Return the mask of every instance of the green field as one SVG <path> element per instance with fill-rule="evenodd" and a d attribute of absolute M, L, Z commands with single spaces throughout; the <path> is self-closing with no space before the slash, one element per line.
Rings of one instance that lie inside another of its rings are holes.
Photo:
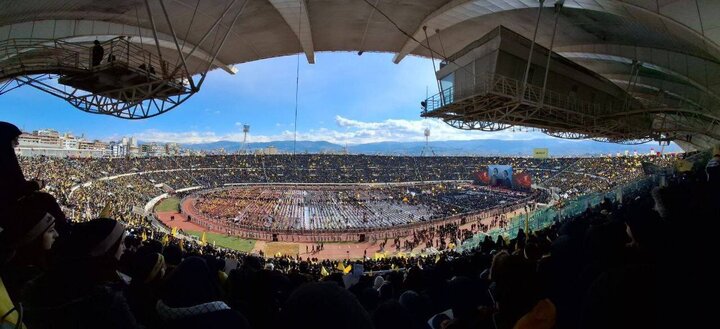
<path fill-rule="evenodd" d="M 155 211 L 160 212 L 162 212 L 177 211 L 179 206 L 180 200 L 179 198 L 175 197 L 171 197 L 169 198 L 164 199 L 155 207 Z"/>
<path fill-rule="evenodd" d="M 253 248 L 255 244 L 255 240 L 249 240 L 236 237 L 229 237 L 223 234 L 212 233 L 208 232 L 206 235 L 206 240 L 208 244 L 212 244 L 213 240 L 217 246 L 219 246 L 244 252 L 250 252 Z M 202 232 L 194 231 L 184 231 L 188 234 L 197 237 L 199 240 L 202 235 Z"/>

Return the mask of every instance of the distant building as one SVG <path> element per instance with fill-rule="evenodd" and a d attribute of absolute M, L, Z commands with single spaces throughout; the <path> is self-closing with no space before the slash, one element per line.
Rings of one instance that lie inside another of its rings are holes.
<path fill-rule="evenodd" d="M 126 157 L 128 154 L 127 146 L 121 142 L 111 142 L 109 146 L 110 150 L 110 156 L 113 157 Z"/>
<path fill-rule="evenodd" d="M 269 147 L 259 149 L 255 151 L 255 154 L 262 155 L 274 155 L 279 154 L 278 150 L 276 147 L 272 146 L 267 146 Z"/>
<path fill-rule="evenodd" d="M 166 149 L 167 151 L 167 149 L 166 145 L 162 145 L 158 143 L 154 142 L 150 143 L 140 145 L 140 154 L 143 156 L 163 156 L 167 155 Z"/>
<path fill-rule="evenodd" d="M 62 135 L 55 130 L 51 129 L 34 130 L 32 133 L 22 133 L 18 140 L 19 144 L 15 152 L 23 156 L 38 156 L 42 155 L 46 156 L 67 157 L 102 157 L 109 153 L 107 144 L 96 140 L 91 142 L 85 141 L 83 137 L 78 138 L 69 133 Z"/>
<path fill-rule="evenodd" d="M 173 155 L 173 156 L 181 154 L 180 153 L 180 148 L 178 144 L 176 143 L 168 143 L 166 144 L 165 145 L 165 153 L 168 155 Z"/>

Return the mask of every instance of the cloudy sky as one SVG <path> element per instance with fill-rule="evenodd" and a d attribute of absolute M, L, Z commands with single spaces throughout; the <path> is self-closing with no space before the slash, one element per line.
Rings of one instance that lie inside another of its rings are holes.
<path fill-rule="evenodd" d="M 294 130 L 296 56 L 288 56 L 237 65 L 238 73 L 232 76 L 223 71 L 215 71 L 210 73 L 201 91 L 176 109 L 154 118 L 132 121 L 85 113 L 75 109 L 62 100 L 29 87 L 20 88 L 0 97 L 0 120 L 13 122 L 26 131 L 47 128 L 80 134 L 92 139 L 115 140 L 125 136 L 134 136 L 143 141 L 197 143 L 224 140 L 242 141 L 242 124 L 251 125 L 250 141 L 293 140 Z M 472 132 L 457 130 L 440 121 L 420 118 L 420 102 L 427 94 L 437 93 L 431 61 L 410 56 L 398 64 L 392 64 L 392 54 L 364 53 L 361 57 L 354 53 L 317 53 L 315 65 L 308 64 L 301 56 L 297 129 L 297 140 L 320 140 L 343 144 L 353 144 L 384 141 L 423 141 L 424 128 L 431 128 L 431 140 L 510 139 L 548 138 L 544 134 L 533 132 L 506 131 L 494 133 Z"/>

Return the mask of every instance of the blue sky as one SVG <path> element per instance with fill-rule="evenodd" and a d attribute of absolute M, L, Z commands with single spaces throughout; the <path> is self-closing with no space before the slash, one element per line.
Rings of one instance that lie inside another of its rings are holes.
<path fill-rule="evenodd" d="M 143 141 L 197 143 L 224 140 L 242 141 L 242 124 L 251 124 L 250 142 L 292 140 L 295 103 L 295 89 L 297 56 L 293 55 L 237 65 L 238 73 L 233 75 L 217 70 L 210 73 L 201 91 L 177 108 L 160 116 L 144 120 L 125 120 L 107 116 L 90 114 L 77 110 L 62 100 L 29 87 L 20 88 L 0 96 L 0 120 L 12 122 L 27 131 L 51 127 L 62 132 L 83 133 L 90 139 L 117 140 L 124 136 L 134 136 Z M 359 57 L 356 53 L 316 53 L 316 64 L 308 64 L 303 56 L 300 57 L 300 75 L 299 110 L 297 126 L 298 140 L 322 140 L 340 144 L 354 144 L 385 141 L 419 141 L 424 139 L 423 130 L 428 126 L 431 130 L 431 140 L 509 139 L 524 139 L 547 138 L 551 147 L 552 139 L 538 132 L 517 132 L 509 130 L 492 133 L 455 129 L 438 120 L 420 118 L 420 101 L 425 99 L 427 89 L 431 95 L 437 92 L 431 60 L 408 56 L 399 64 L 391 63 L 392 54 L 366 53 Z"/>
<path fill-rule="evenodd" d="M 107 140 L 118 139 L 123 136 L 135 136 L 145 141 L 196 143 L 223 140 L 242 140 L 241 124 L 251 124 L 250 141 L 289 140 L 293 139 L 293 122 L 295 105 L 296 55 L 236 65 L 238 73 L 233 75 L 217 70 L 210 73 L 201 91 L 176 109 L 154 118 L 132 121 L 85 113 L 75 109 L 62 100 L 29 87 L 20 88 L 0 97 L 0 120 L 12 122 L 27 131 L 44 128 L 54 128 L 62 132 L 85 133 L 86 137 Z M 308 64 L 301 55 L 298 127 L 298 140 L 323 140 L 344 144 L 352 144 L 381 141 L 422 140 L 424 127 L 430 127 L 432 140 L 460 140 L 490 138 L 513 139 L 544 138 L 542 134 L 514 133 L 510 132 L 496 133 L 468 132 L 454 129 L 439 121 L 419 118 L 419 102 L 426 97 L 426 86 L 431 94 L 437 93 L 431 61 L 416 57 L 408 57 L 399 64 L 392 64 L 392 54 L 364 53 L 361 57 L 354 53 L 317 53 L 316 64 Z"/>

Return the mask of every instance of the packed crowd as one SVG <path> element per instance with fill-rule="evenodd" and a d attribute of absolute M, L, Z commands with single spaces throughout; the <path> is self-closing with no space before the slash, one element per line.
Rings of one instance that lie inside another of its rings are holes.
<path fill-rule="evenodd" d="M 527 172 L 533 177 L 533 182 L 554 189 L 560 197 L 571 198 L 584 193 L 604 190 L 642 176 L 641 163 L 647 161 L 664 167 L 673 161 L 673 157 L 663 156 L 533 159 L 527 158 L 479 157 L 429 157 L 342 155 L 312 155 L 304 154 L 291 157 L 276 155 L 246 155 L 85 159 L 42 157 L 23 157 L 18 160 L 27 176 L 45 184 L 44 190 L 55 196 L 70 218 L 80 221 L 95 217 L 107 207 L 114 216 L 133 222 L 142 221 L 142 208 L 152 197 L 178 189 L 196 186 L 215 187 L 231 183 L 343 183 L 429 181 L 470 179 L 474 173 L 492 164 L 507 164 L 513 166 L 516 173 Z M 456 198 L 453 206 L 463 208 L 462 198 Z"/>
<path fill-rule="evenodd" d="M 434 329 L 487 328 L 653 328 L 665 325 L 676 327 L 706 326 L 712 303 L 696 303 L 711 300 L 706 284 L 713 276 L 704 266 L 716 230 L 710 228 L 720 215 L 720 155 L 716 155 L 706 173 L 676 177 L 669 186 L 628 196 L 622 205 L 607 201 L 573 218 L 559 218 L 553 225 L 533 232 L 518 231 L 515 238 L 486 239 L 477 249 L 460 254 L 453 252 L 423 257 L 366 259 L 354 262 L 330 262 L 287 256 L 264 259 L 253 256 L 233 254 L 141 230 L 140 236 L 128 234 L 128 226 L 114 219 L 100 218 L 78 223 L 69 222 L 53 195 L 39 191 L 43 182 L 26 180 L 11 148 L 20 131 L 4 123 L 0 125 L 0 193 L 0 308 L 2 326 L 34 329 L 51 328 L 369 328 L 429 328 Z M 682 227 L 702 227 L 693 237 L 678 236 L 676 229 Z M 423 233 L 448 238 L 458 234 L 455 228 L 445 227 L 436 232 Z"/>
<path fill-rule="evenodd" d="M 511 203 L 527 197 L 528 193 L 487 189 L 469 185 L 447 183 L 443 184 L 417 184 L 402 186 L 364 186 L 346 187 L 292 186 L 259 186 L 237 187 L 200 193 L 193 197 L 192 205 L 200 216 L 217 221 L 222 221 L 235 227 L 265 230 L 337 230 L 361 228 L 381 228 L 427 221 L 465 213 L 477 212 L 500 204 Z"/>

